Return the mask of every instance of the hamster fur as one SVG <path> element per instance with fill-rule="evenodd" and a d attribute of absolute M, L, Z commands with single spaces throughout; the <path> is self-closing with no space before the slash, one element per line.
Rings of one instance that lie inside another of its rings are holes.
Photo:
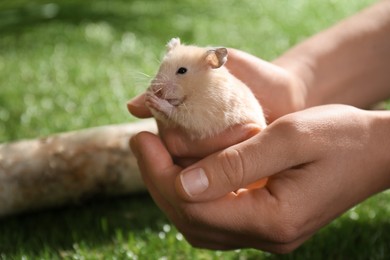
<path fill-rule="evenodd" d="M 226 48 L 203 48 L 195 46 L 181 44 L 179 38 L 172 38 L 167 45 L 167 50 L 156 76 L 152 81 L 146 93 L 145 103 L 155 118 L 168 125 L 184 128 L 192 139 L 201 139 L 214 136 L 228 128 L 238 124 L 253 123 L 258 124 L 262 129 L 266 127 L 266 123 L 262 108 L 250 89 L 242 82 L 231 74 L 224 65 L 227 60 L 228 53 Z"/>

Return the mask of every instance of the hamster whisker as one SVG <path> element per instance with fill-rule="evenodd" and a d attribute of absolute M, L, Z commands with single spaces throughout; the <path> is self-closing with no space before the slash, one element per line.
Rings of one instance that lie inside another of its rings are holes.
<path fill-rule="evenodd" d="M 154 60 L 158 63 L 156 64 L 161 64 L 162 62 L 163 61 L 159 58 L 155 57 Z"/>
<path fill-rule="evenodd" d="M 157 86 L 161 85 L 165 85 L 165 83 L 163 82 L 153 82 L 152 86 L 153 85 L 157 85 Z"/>
<path fill-rule="evenodd" d="M 142 72 L 137 71 L 136 73 L 139 75 L 143 76 L 147 78 L 152 78 L 152 76 Z"/>
<path fill-rule="evenodd" d="M 161 78 L 154 78 L 152 81 L 152 82 L 157 83 L 163 84 L 164 83 L 168 81 Z"/>
<path fill-rule="evenodd" d="M 151 89 L 159 88 L 156 90 L 159 91 L 160 91 L 164 88 L 165 84 L 160 83 L 158 84 L 153 84 L 151 85 Z"/>
<path fill-rule="evenodd" d="M 144 73 L 137 71 L 130 71 L 129 74 L 129 76 L 135 84 L 140 85 L 146 85 L 148 82 L 150 86 L 151 79 L 152 77 Z"/>
<path fill-rule="evenodd" d="M 187 113 L 189 116 L 190 112 L 186 104 L 185 103 L 181 103 L 181 106 L 185 108 L 184 109 Z"/>
<path fill-rule="evenodd" d="M 170 118 L 171 120 L 173 111 L 172 109 L 169 111 L 168 118 Z"/>
<path fill-rule="evenodd" d="M 168 82 L 170 78 L 169 75 L 163 74 L 159 75 L 161 76 L 162 80 L 166 82 L 167 80 Z"/>
<path fill-rule="evenodd" d="M 155 91 L 152 92 L 155 94 L 161 91 L 163 89 L 161 88 L 160 88 Z"/>

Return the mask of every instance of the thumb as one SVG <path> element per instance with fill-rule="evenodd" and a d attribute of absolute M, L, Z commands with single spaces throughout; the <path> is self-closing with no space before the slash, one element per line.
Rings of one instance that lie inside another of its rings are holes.
<path fill-rule="evenodd" d="M 298 136 L 294 136 L 294 133 L 277 130 L 270 126 L 253 137 L 243 142 L 213 154 L 201 160 L 182 171 L 176 179 L 176 188 L 181 197 L 190 201 L 203 201 L 216 199 L 225 195 L 231 192 L 236 191 L 267 177 L 293 167 L 307 163 L 310 153 L 304 149 L 299 143 Z"/>
<path fill-rule="evenodd" d="M 149 109 L 146 107 L 145 102 L 145 93 L 143 93 L 139 95 L 128 101 L 127 106 L 128 111 L 133 115 L 139 118 L 147 118 L 152 116 L 152 115 Z"/>

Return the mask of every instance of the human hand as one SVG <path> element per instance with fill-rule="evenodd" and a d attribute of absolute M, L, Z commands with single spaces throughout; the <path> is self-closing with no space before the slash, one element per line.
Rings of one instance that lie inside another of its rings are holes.
<path fill-rule="evenodd" d="M 236 49 L 228 49 L 229 57 L 226 65 L 230 72 L 246 84 L 252 91 L 262 106 L 268 122 L 272 122 L 281 116 L 304 109 L 306 105 L 306 86 L 304 80 L 299 77 L 296 73 L 273 63 L 268 62 L 250 54 Z"/>
<path fill-rule="evenodd" d="M 229 249 L 249 247 L 280 253 L 290 252 L 310 237 L 320 228 L 351 207 L 373 194 L 390 187 L 388 171 L 390 162 L 387 149 L 389 145 L 389 113 L 363 111 L 347 106 L 322 106 L 287 115 L 277 120 L 262 132 L 243 142 L 216 153 L 184 169 L 174 163 L 170 155 L 158 137 L 148 133 L 140 133 L 132 139 L 131 146 L 136 155 L 146 185 L 155 201 L 193 246 L 214 249 Z M 267 186 L 261 189 L 239 189 L 263 177 L 270 177 Z"/>

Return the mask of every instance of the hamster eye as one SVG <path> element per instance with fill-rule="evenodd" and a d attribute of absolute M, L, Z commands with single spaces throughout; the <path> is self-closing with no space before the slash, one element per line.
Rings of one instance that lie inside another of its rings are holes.
<path fill-rule="evenodd" d="M 185 74 L 187 71 L 188 70 L 184 67 L 181 67 L 177 70 L 176 74 Z"/>

